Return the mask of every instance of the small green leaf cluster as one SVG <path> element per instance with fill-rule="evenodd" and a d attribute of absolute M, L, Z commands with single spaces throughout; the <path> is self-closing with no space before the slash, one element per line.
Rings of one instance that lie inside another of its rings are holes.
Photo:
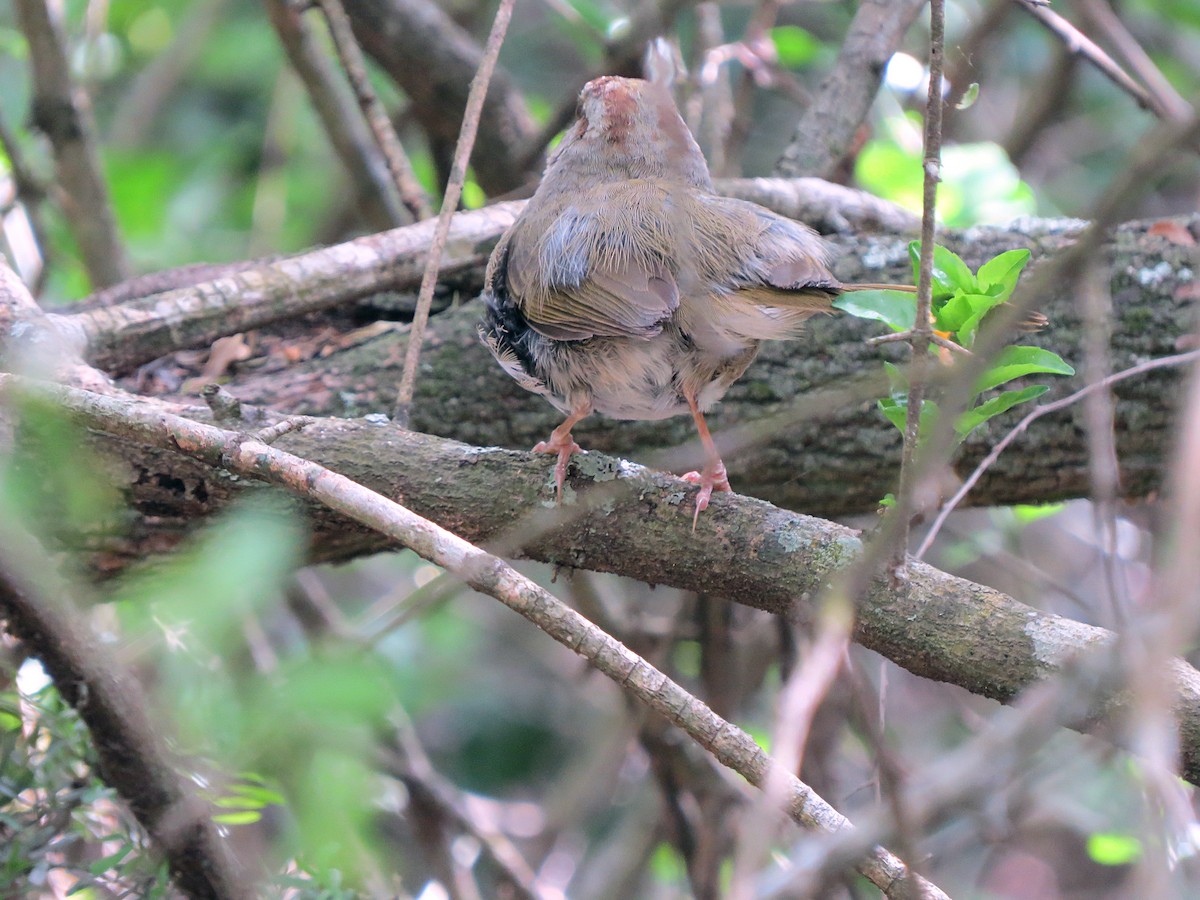
<path fill-rule="evenodd" d="M 933 254 L 931 325 L 940 336 L 968 350 L 973 347 L 982 321 L 994 310 L 1009 300 L 1031 253 L 1024 249 L 1010 250 L 995 256 L 974 273 L 957 254 L 942 246 L 935 246 Z M 958 441 L 992 418 L 1044 394 L 1049 387 L 1038 384 L 995 393 L 996 389 L 1022 377 L 1040 374 L 1073 375 L 1075 370 L 1055 353 L 1038 347 L 1011 345 L 1004 348 L 990 367 L 977 379 L 968 408 L 954 423 Z M 857 317 L 881 321 L 898 333 L 912 330 L 915 325 L 915 304 L 913 295 L 898 291 L 879 290 L 848 293 L 836 299 L 834 306 Z M 880 410 L 902 433 L 905 429 L 910 385 L 904 372 L 892 363 L 885 363 L 890 387 L 889 396 L 878 401 Z M 935 398 L 930 398 L 922 405 L 920 435 L 926 438 L 940 411 Z M 920 241 L 908 245 L 916 281 L 919 266 Z"/>

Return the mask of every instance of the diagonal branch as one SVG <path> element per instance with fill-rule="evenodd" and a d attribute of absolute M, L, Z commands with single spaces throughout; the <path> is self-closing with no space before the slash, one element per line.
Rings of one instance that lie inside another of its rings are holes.
<path fill-rule="evenodd" d="M 585 659 L 651 709 L 676 724 L 720 761 L 759 787 L 777 776 L 787 784 L 784 809 L 799 825 L 833 834 L 852 827 L 849 821 L 795 776 L 780 769 L 749 734 L 715 714 L 710 708 L 636 654 L 497 557 L 393 501 L 321 465 L 264 444 L 255 437 L 239 434 L 158 411 L 145 401 L 111 398 L 0 374 L 0 396 L 34 397 L 60 405 L 78 423 L 168 450 L 178 449 L 205 464 L 276 485 L 335 511 L 404 546 L 454 574 L 471 587 L 497 599 Z M 947 896 L 933 885 L 910 873 L 903 863 L 884 848 L 875 847 L 854 867 L 890 897 L 907 897 L 914 888 L 931 900 Z"/>
<path fill-rule="evenodd" d="M 1130 96 L 1143 108 L 1166 120 L 1185 121 L 1194 113 L 1185 100 L 1180 106 L 1173 97 L 1166 103 L 1151 93 L 1130 75 L 1098 45 L 1066 19 L 1037 0 L 1014 0 L 1018 5 L 1044 25 L 1072 54 L 1084 59 L 1119 88 Z"/>
<path fill-rule="evenodd" d="M 281 439 L 297 455 L 346 472 L 385 496 L 403 497 L 408 508 L 477 544 L 509 547 L 532 559 L 607 572 L 710 594 L 797 620 L 812 618 L 814 597 L 840 572 L 857 561 L 863 549 L 857 532 L 830 522 L 790 513 L 746 497 L 726 494 L 714 499 L 698 532 L 691 532 L 690 487 L 680 480 L 593 452 L 574 460 L 561 514 L 552 508 L 554 491 L 545 460 L 533 454 L 473 447 L 368 421 L 327 420 Z M 857 608 L 853 639 L 913 672 L 1005 702 L 1066 667 L 1080 652 L 1115 641 L 1113 632 L 1038 611 L 1002 593 L 909 560 L 907 585 L 894 590 L 883 577 L 870 583 Z M 193 424 L 165 439 L 158 430 L 163 404 L 146 399 L 117 401 L 126 416 L 147 422 L 117 438 L 92 437 L 98 453 L 117 454 L 131 470 L 125 492 L 132 505 L 190 526 L 233 503 L 248 487 L 243 481 L 214 476 L 208 468 L 218 461 L 194 462 Z M 348 527 L 346 519 L 317 503 L 308 506 L 314 560 L 339 560 L 388 549 L 392 542 L 375 532 Z M 1181 737 L 1184 778 L 1200 784 L 1200 674 L 1181 660 L 1170 663 L 1176 721 Z M 54 387 L 54 397 L 85 410 L 102 403 L 91 394 Z M 1094 717 L 1071 725 L 1084 729 L 1107 715 L 1121 715 L 1116 700 L 1099 706 Z M 14 383 L 12 376 L 0 376 L 0 394 Z M 79 412 L 90 427 L 99 427 L 93 413 Z"/>
<path fill-rule="evenodd" d="M 317 0 L 326 20 L 336 50 L 357 101 L 374 136 L 378 148 L 383 155 L 395 187 L 414 221 L 426 220 L 432 213 L 428 200 L 416 179 L 407 155 L 384 108 L 368 79 L 365 62 L 352 30 L 351 22 L 339 0 Z"/>
<path fill-rule="evenodd" d="M 395 184 L 388 176 L 387 167 L 366 123 L 356 112 L 349 90 L 317 43 L 305 17 L 295 5 L 285 0 L 264 0 L 265 10 L 293 69 L 302 82 L 329 141 L 354 187 L 354 204 L 373 229 L 382 229 L 399 225 L 410 220 L 400 201 Z"/>
<path fill-rule="evenodd" d="M 104 287 L 128 277 L 129 268 L 98 157 L 96 130 L 89 101 L 82 89 L 72 83 L 64 40 L 45 0 L 18 0 L 15 4 L 18 21 L 28 43 L 33 74 L 33 123 L 49 140 L 54 152 L 57 180 L 61 186 L 67 221 L 79 245 L 89 277 L 95 287 Z"/>

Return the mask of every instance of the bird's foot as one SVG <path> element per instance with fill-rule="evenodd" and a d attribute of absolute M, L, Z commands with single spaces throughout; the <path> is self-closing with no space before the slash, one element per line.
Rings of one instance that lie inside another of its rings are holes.
<path fill-rule="evenodd" d="M 697 526 L 699 514 L 708 506 L 713 491 L 732 492 L 724 464 L 719 461 L 714 465 L 706 466 L 703 471 L 692 471 L 681 476 L 683 480 L 700 486 L 696 501 L 695 509 L 693 517 L 693 532 Z"/>
<path fill-rule="evenodd" d="M 582 452 L 582 448 L 571 438 L 569 432 L 564 435 L 553 433 L 550 440 L 539 442 L 531 452 L 548 454 L 556 453 L 558 458 L 555 468 L 556 502 L 561 504 L 564 483 L 570 458 L 575 452 Z"/>

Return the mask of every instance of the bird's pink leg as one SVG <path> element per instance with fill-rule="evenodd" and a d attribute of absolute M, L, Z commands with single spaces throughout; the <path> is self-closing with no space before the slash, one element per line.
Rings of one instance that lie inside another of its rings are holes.
<path fill-rule="evenodd" d="M 711 496 L 714 490 L 727 492 L 731 491 L 725 467 L 694 395 L 690 393 L 684 393 L 706 454 L 706 463 L 702 472 L 693 471 L 682 476 L 683 479 L 700 486 L 693 518 L 693 530 L 695 530 L 700 512 L 707 508 Z"/>
<path fill-rule="evenodd" d="M 539 442 L 531 451 L 537 453 L 557 453 L 558 459 L 555 467 L 556 495 L 557 502 L 561 502 L 563 487 L 570 458 L 575 452 L 581 452 L 582 448 L 572 439 L 571 432 L 574 425 L 592 413 L 592 403 L 588 402 L 576 407 L 560 425 L 554 429 L 548 441 Z"/>

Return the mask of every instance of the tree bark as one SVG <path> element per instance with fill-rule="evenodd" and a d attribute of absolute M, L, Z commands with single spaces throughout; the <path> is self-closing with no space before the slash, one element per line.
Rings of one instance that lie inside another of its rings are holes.
<path fill-rule="evenodd" d="M 282 436 L 276 446 L 349 477 L 464 538 L 505 555 L 520 555 L 566 567 L 618 573 L 647 582 L 700 591 L 796 620 L 811 618 L 824 586 L 863 552 L 857 532 L 833 523 L 785 511 L 751 498 L 719 493 L 692 531 L 693 485 L 595 452 L 576 458 L 562 506 L 555 505 L 551 461 L 530 454 L 467 445 L 397 428 L 386 422 L 331 420 Z M 1080 657 L 1112 646 L 1116 636 L 1109 631 L 1035 610 L 998 591 L 944 573 L 924 563 L 910 562 L 907 579 L 894 588 L 883 575 L 871 582 L 858 603 L 854 639 L 911 671 L 1008 703 L 1025 688 L 1071 666 Z M 89 443 L 108 460 L 131 506 L 145 516 L 172 522 L 180 534 L 259 486 L 181 452 L 156 449 L 162 438 L 127 427 L 124 438 L 89 431 Z M 300 511 L 312 530 L 312 560 L 343 559 L 390 548 L 389 540 L 316 503 L 300 503 Z M 1183 776 L 1200 784 L 1200 673 L 1178 659 L 1171 664 L 1175 714 L 1180 725 Z M 1119 699 L 1102 693 L 1072 727 L 1084 728 L 1112 712 Z M 176 435 L 176 444 L 197 452 L 186 435 Z M 131 545 L 139 558 L 149 549 Z M 97 428 L 85 413 L 78 418 Z"/>
<path fill-rule="evenodd" d="M 796 342 L 771 343 L 708 418 L 726 451 L 733 488 L 787 508 L 830 517 L 869 512 L 896 483 L 900 436 L 880 415 L 871 397 L 847 398 L 856 379 L 882 372 L 881 357 L 903 358 L 898 350 L 867 347 L 862 341 L 880 330 L 843 314 L 814 320 L 808 334 Z M 522 390 L 500 371 L 475 336 L 476 303 L 431 319 L 412 415 L 414 429 L 474 444 L 526 449 L 545 437 L 561 418 L 544 400 Z M 1188 347 L 1194 325 L 1196 248 L 1155 233 L 1151 222 L 1132 222 L 1117 228 L 1103 251 L 1114 301 L 1111 353 L 1114 371 Z M 284 412 L 353 417 L 391 410 L 406 336 L 393 331 L 320 359 L 289 368 L 244 370 L 227 387 L 242 400 Z M 1079 410 L 1042 417 L 989 471 L 971 496 L 971 503 L 990 505 L 1048 501 L 1086 495 L 1089 483 L 1086 438 Z M 1116 387 L 1116 419 L 1122 493 L 1129 497 L 1144 497 L 1157 489 L 1181 373 L 1168 368 L 1128 380 Z M 615 422 L 593 416 L 573 430 L 582 446 L 664 467 L 693 467 L 700 458 L 690 421 L 684 416 L 657 422 Z M 973 268 L 1000 252 L 1017 247 L 1031 248 L 1035 262 L 1071 244 L 1083 223 L 1061 220 L 1029 220 L 1011 228 L 980 228 L 943 237 Z M 905 239 L 887 236 L 834 237 L 839 260 L 835 270 L 845 281 L 911 281 Z M 1050 322 L 1046 329 L 1021 341 L 1052 349 L 1080 369 L 1083 325 L 1073 297 L 1065 291 L 1037 300 Z M 958 472 L 969 472 L 1022 413 L 1013 411 L 973 433 L 956 459 Z M 1083 378 L 1047 378 L 1049 401 L 1081 387 Z M 686 453 L 669 458 L 659 451 L 692 441 Z M 1183 223 L 1200 231 L 1200 215 Z"/>

